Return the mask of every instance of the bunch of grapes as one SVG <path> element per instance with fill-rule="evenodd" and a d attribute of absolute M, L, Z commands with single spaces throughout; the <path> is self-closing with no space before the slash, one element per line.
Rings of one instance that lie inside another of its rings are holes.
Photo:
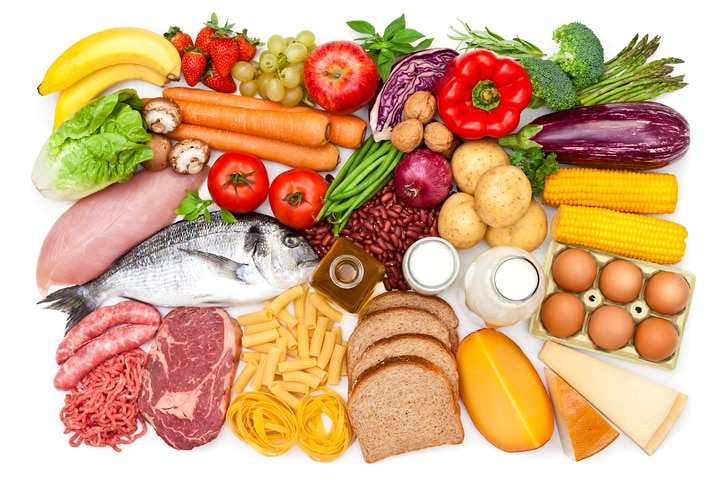
<path fill-rule="evenodd" d="M 286 106 L 293 106 L 302 103 L 310 103 L 305 89 L 303 77 L 304 64 L 310 51 L 316 46 L 315 34 L 308 30 L 302 30 L 294 37 L 287 37 L 277 34 L 271 35 L 266 44 L 266 49 L 260 52 L 258 59 L 247 62 L 237 62 L 232 70 L 233 77 L 239 81 L 239 91 L 241 95 L 253 97 L 257 95 L 262 98 L 281 103 Z"/>

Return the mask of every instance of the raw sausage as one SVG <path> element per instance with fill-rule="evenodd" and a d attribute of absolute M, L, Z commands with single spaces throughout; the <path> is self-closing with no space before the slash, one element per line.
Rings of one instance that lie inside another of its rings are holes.
<path fill-rule="evenodd" d="M 60 367 L 54 379 L 54 384 L 57 389 L 64 390 L 70 390 L 91 370 L 99 364 L 110 357 L 140 346 L 151 339 L 157 333 L 157 327 L 150 325 L 127 325 L 113 328 L 83 345 L 68 358 Z"/>
<path fill-rule="evenodd" d="M 158 328 L 161 321 L 161 314 L 154 306 L 137 301 L 123 301 L 114 305 L 102 307 L 92 312 L 71 329 L 58 346 L 56 353 L 56 363 L 61 364 L 83 345 L 100 335 L 110 328 L 124 324 L 148 325 Z"/>

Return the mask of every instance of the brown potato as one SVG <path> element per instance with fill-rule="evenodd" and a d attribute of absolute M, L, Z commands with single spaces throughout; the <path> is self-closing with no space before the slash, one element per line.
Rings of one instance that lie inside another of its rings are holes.
<path fill-rule="evenodd" d="M 510 160 L 508 154 L 497 142 L 485 139 L 467 141 L 459 145 L 453 153 L 451 160 L 451 167 L 453 171 L 453 177 L 459 190 L 470 194 L 474 194 L 476 185 L 479 178 L 485 171 L 491 167 L 501 165 L 510 165 Z"/>
<path fill-rule="evenodd" d="M 532 188 L 529 180 L 520 168 L 513 165 L 500 165 L 488 169 L 480 178 L 477 183 L 474 196 L 475 202 L 475 209 L 482 220 L 486 225 L 496 227 L 504 227 L 512 225 L 520 219 L 525 213 L 532 200 Z"/>
<path fill-rule="evenodd" d="M 505 227 L 490 227 L 486 230 L 485 237 L 486 242 L 492 247 L 505 245 L 506 246 L 515 246 L 527 251 L 531 252 L 538 248 L 546 239 L 548 232 L 548 221 L 546 211 L 539 202 L 533 199 L 523 217 L 512 225 Z"/>
<path fill-rule="evenodd" d="M 451 243 L 454 247 L 459 249 L 470 248 L 483 240 L 487 228 L 478 215 L 475 209 L 473 196 L 467 193 L 459 192 L 452 195 L 446 199 L 441 208 L 438 217 L 438 228 L 439 236 Z"/>

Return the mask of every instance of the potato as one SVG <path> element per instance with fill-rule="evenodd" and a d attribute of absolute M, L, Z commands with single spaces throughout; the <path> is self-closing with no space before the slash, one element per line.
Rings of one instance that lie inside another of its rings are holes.
<path fill-rule="evenodd" d="M 454 150 L 451 160 L 451 165 L 453 173 L 453 178 L 461 191 L 474 195 L 476 184 L 479 178 L 485 171 L 491 167 L 499 165 L 510 165 L 510 160 L 508 154 L 498 143 L 490 140 L 471 140 L 463 143 Z"/>
<path fill-rule="evenodd" d="M 532 188 L 530 182 L 521 169 L 513 165 L 500 165 L 488 169 L 479 179 L 474 193 L 475 209 L 482 220 L 486 225 L 496 227 L 505 227 L 513 224 L 523 217 L 532 199 Z"/>
<path fill-rule="evenodd" d="M 492 247 L 504 245 L 507 246 L 515 246 L 527 251 L 531 252 L 540 246 L 546 239 L 548 232 L 548 221 L 546 212 L 540 203 L 533 199 L 523 217 L 512 225 L 505 227 L 490 227 L 486 230 L 485 237 L 486 242 Z"/>
<path fill-rule="evenodd" d="M 470 248 L 483 240 L 487 226 L 482 222 L 475 209 L 473 196 L 467 193 L 462 192 L 458 192 L 447 198 L 441 207 L 438 217 L 438 232 L 440 237 L 451 243 L 454 247 L 459 249 Z"/>

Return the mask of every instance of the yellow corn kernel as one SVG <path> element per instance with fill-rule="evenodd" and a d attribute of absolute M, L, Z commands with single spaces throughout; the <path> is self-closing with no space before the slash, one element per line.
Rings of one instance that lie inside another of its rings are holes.
<path fill-rule="evenodd" d="M 546 176 L 542 199 L 543 203 L 551 206 L 568 205 L 596 207 L 631 213 L 652 214 L 669 214 L 674 212 L 678 199 L 678 185 L 676 176 L 670 173 L 644 172 L 587 168 L 558 168 L 557 173 Z"/>
<path fill-rule="evenodd" d="M 605 252 L 648 261 L 653 263 L 670 264 L 678 263 L 685 253 L 687 232 L 685 227 L 673 221 L 641 214 L 628 213 L 602 208 L 564 205 L 560 205 L 551 222 L 551 237 L 561 243 L 581 246 Z"/>

